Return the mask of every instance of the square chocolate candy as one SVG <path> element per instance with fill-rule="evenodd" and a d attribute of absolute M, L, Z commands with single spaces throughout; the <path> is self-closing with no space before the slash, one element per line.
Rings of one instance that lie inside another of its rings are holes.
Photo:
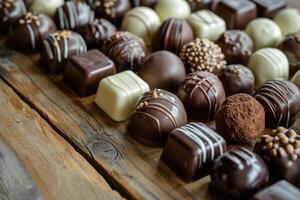
<path fill-rule="evenodd" d="M 63 77 L 64 82 L 68 85 L 74 90 L 81 96 L 87 96 L 96 93 L 99 83 L 102 79 L 107 77 L 116 73 L 116 69 L 114 64 L 111 60 L 98 50 L 91 50 L 83 54 L 73 55 L 69 60 L 65 71 Z"/>
<path fill-rule="evenodd" d="M 258 17 L 260 17 L 273 18 L 276 14 L 279 11 L 287 7 L 287 4 L 285 0 L 250 0 L 255 3 L 257 7 L 257 11 Z"/>
<path fill-rule="evenodd" d="M 204 124 L 200 123 L 190 123 L 182 127 L 174 130 L 170 134 L 168 138 L 161 157 L 161 160 L 165 163 L 179 175 L 184 181 L 189 182 L 196 180 L 208 174 L 213 162 L 216 158 L 224 153 L 226 149 L 226 144 L 224 139 L 214 131 Z"/>

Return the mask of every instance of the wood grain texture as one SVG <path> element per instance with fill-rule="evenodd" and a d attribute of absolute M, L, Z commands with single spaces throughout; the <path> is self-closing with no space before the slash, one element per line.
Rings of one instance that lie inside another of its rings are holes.
<path fill-rule="evenodd" d="M 111 200 L 114 199 L 121 199 L 120 195 L 116 192 L 112 190 L 108 184 L 100 174 L 68 143 L 58 134 L 34 111 L 17 96 L 1 79 L 0 82 L 0 104 L 1 108 L 0 117 L 1 121 L 0 126 L 0 135 L 13 150 L 26 170 L 43 194 L 44 199 L 68 200 L 97 199 Z M 7 195 L 0 199 L 14 199 L 18 200 L 22 192 L 24 192 L 24 199 L 39 199 L 39 193 L 34 189 L 34 185 L 25 174 L 20 165 L 16 164 L 16 159 L 8 148 L 1 141 L 0 146 L 1 155 L 0 160 L 0 167 L 6 168 L 1 171 L 1 183 L 0 188 L 9 191 L 3 191 Z M 25 195 L 32 195 L 33 198 L 25 198 Z M 13 180 L 23 179 L 19 182 Z M 17 193 L 11 194 L 13 190 Z M 6 181 L 15 181 L 8 183 Z M 5 176 L 12 175 L 9 177 Z"/>

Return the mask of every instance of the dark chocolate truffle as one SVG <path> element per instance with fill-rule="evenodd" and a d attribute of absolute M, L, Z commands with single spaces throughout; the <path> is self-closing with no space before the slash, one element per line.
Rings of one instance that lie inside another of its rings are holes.
<path fill-rule="evenodd" d="M 29 12 L 24 15 L 13 22 L 9 31 L 8 38 L 8 44 L 15 49 L 24 52 L 28 53 L 32 53 L 38 51 L 42 46 L 43 40 L 47 38 L 49 34 L 53 33 L 57 30 L 55 25 L 51 18 L 43 14 Z"/>
<path fill-rule="evenodd" d="M 157 32 L 156 33 L 154 37 L 153 44 L 154 49 L 157 50 L 168 50 L 176 54 L 178 54 L 183 46 L 185 44 L 192 41 L 194 37 L 193 31 L 191 27 L 185 20 L 177 19 L 169 19 L 165 21 L 164 21 Z"/>
<path fill-rule="evenodd" d="M 248 68 L 242 65 L 229 65 L 221 70 L 218 76 L 224 87 L 226 94 L 226 96 L 228 96 L 239 93 L 243 93 L 252 94 L 254 90 L 255 81 L 254 76 L 251 70 Z"/>
<path fill-rule="evenodd" d="M 223 53 L 228 64 L 240 64 L 247 65 L 250 58 L 254 49 L 253 43 L 251 38 L 248 36 L 246 32 L 238 30 L 229 30 L 224 33 L 219 39 L 216 43 L 217 44 L 221 47 Z"/>
<path fill-rule="evenodd" d="M 103 50 L 105 54 L 115 62 L 118 72 L 127 70 L 129 69 L 133 70 L 137 70 L 139 66 L 143 63 L 146 57 L 146 48 L 145 44 L 142 39 L 135 35 L 131 33 L 127 32 L 117 32 L 106 40 L 103 46 Z"/>
<path fill-rule="evenodd" d="M 193 41 L 184 45 L 180 53 L 180 57 L 184 63 L 188 73 L 198 71 L 207 71 L 216 74 L 226 65 L 225 57 L 221 50 L 221 48 L 217 45 L 207 39 L 200 39 L 198 38 Z"/>
<path fill-rule="evenodd" d="M 260 155 L 264 159 L 268 166 L 270 171 L 270 176 L 271 182 L 273 182 L 284 179 L 295 185 L 295 186 L 300 187 L 300 136 L 293 130 L 289 130 L 282 127 L 278 127 L 278 128 L 272 131 L 270 135 L 263 135 L 262 140 L 255 145 L 254 151 Z"/>
<path fill-rule="evenodd" d="M 142 6 L 154 8 L 154 7 L 158 0 L 131 0 L 131 5 L 134 7 Z"/>
<path fill-rule="evenodd" d="M 265 114 L 264 109 L 260 103 L 256 99 L 251 96 L 247 94 L 237 94 L 231 96 L 227 98 L 221 107 L 218 111 L 215 118 L 217 131 L 226 139 L 229 141 L 239 143 L 247 143 L 260 137 L 265 129 Z"/>
<path fill-rule="evenodd" d="M 141 143 L 145 145 L 158 147 L 162 147 L 165 143 L 168 136 L 171 131 L 184 125 L 188 123 L 187 116 L 184 107 L 179 99 L 173 94 L 164 90 L 156 89 L 149 92 L 145 93 L 143 97 L 139 101 L 137 108 L 135 112 L 132 116 L 128 124 L 128 130 L 131 136 Z"/>
<path fill-rule="evenodd" d="M 0 0 L 0 33 L 7 33 L 9 29 L 11 23 L 18 18 L 26 14 L 26 8 L 24 3 L 23 0 Z"/>
<path fill-rule="evenodd" d="M 158 88 L 167 90 L 173 93 L 177 92 L 178 88 L 184 79 L 185 77 L 185 69 L 184 65 L 180 59 L 174 54 L 170 52 L 166 51 L 158 51 L 148 57 L 146 61 L 142 64 L 138 71 L 138 75 L 145 81 L 149 84 L 150 88 L 153 89 Z"/>
<path fill-rule="evenodd" d="M 116 31 L 116 27 L 108 21 L 105 19 L 95 19 L 94 21 L 83 26 L 79 28 L 78 27 L 78 32 L 84 39 L 89 49 L 95 48 L 100 49 L 101 49 L 103 44 L 106 39 L 113 35 Z"/>
<path fill-rule="evenodd" d="M 178 97 L 183 103 L 185 107 L 189 117 L 193 120 L 202 121 L 210 121 L 214 119 L 215 114 L 218 109 L 222 104 L 225 99 L 225 92 L 221 82 L 220 81 L 217 76 L 209 72 L 200 72 L 202 71 L 190 74 L 186 77 L 178 91 Z"/>
<path fill-rule="evenodd" d="M 256 92 L 255 97 L 263 106 L 265 110 L 266 114 L 266 128 L 275 128 L 279 126 L 283 126 L 287 128 L 291 126 L 295 122 L 300 111 L 300 92 L 297 86 L 293 83 L 289 81 L 281 80 L 271 80 L 265 82 Z"/>
<path fill-rule="evenodd" d="M 212 9 L 213 2 L 216 0 L 186 0 L 189 4 L 191 8 L 192 13 L 193 12 L 204 9 Z"/>
<path fill-rule="evenodd" d="M 211 176 L 211 182 L 209 185 L 209 190 L 214 199 L 223 200 L 242 200 L 247 199 L 268 184 L 269 173 L 266 165 L 262 159 L 256 154 L 244 148 L 236 148 L 238 149 L 231 150 L 221 156 L 215 160 L 212 169 Z"/>

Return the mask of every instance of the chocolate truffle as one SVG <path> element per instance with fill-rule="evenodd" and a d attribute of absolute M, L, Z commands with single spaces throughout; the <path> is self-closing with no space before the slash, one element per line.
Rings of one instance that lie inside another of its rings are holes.
<path fill-rule="evenodd" d="M 266 114 L 266 128 L 275 128 L 279 126 L 289 127 L 295 122 L 300 111 L 300 92 L 297 86 L 290 81 L 282 80 L 271 80 L 264 83 L 256 92 L 255 97 L 263 106 L 265 110 Z"/>
<path fill-rule="evenodd" d="M 284 9 L 277 13 L 275 17 L 274 16 L 274 20 L 280 28 L 284 36 L 291 33 L 295 33 L 300 31 L 300 23 L 294 23 L 300 21 L 300 14 L 298 9 L 294 8 L 286 8 L 288 9 Z"/>
<path fill-rule="evenodd" d="M 248 23 L 252 20 L 256 18 L 257 15 L 256 6 L 253 2 L 246 0 L 221 0 L 218 4 L 215 12 L 226 21 L 227 29 L 244 29 Z"/>
<path fill-rule="evenodd" d="M 191 8 L 192 13 L 193 12 L 204 9 L 212 9 L 213 3 L 216 0 L 186 0 L 189 4 Z"/>
<path fill-rule="evenodd" d="M 178 91 L 178 97 L 183 103 L 185 107 L 190 119 L 198 121 L 209 121 L 213 120 L 216 112 L 225 100 L 225 92 L 221 82 L 220 81 L 217 76 L 209 72 L 200 72 L 202 71 L 190 74 L 186 77 Z"/>
<path fill-rule="evenodd" d="M 31 11 L 42 13 L 43 13 L 49 16 L 53 17 L 58 8 L 64 5 L 64 0 L 29 0 L 31 1 L 26 1 L 28 8 Z"/>
<path fill-rule="evenodd" d="M 105 40 L 111 36 L 116 32 L 116 27 L 106 19 L 96 19 L 91 22 L 79 28 L 78 27 L 78 32 L 84 39 L 89 49 L 95 48 L 100 49 L 101 49 L 103 45 Z"/>
<path fill-rule="evenodd" d="M 295 74 L 292 79 L 292 82 L 297 85 L 300 90 L 300 70 L 296 73 Z"/>
<path fill-rule="evenodd" d="M 184 79 L 186 74 L 184 65 L 180 59 L 174 54 L 170 52 L 166 51 L 158 51 L 149 56 L 145 62 L 141 66 L 138 71 L 138 75 L 145 81 L 148 83 L 151 89 L 159 88 L 162 89 L 167 90 L 173 93 L 177 92 L 178 88 Z"/>
<path fill-rule="evenodd" d="M 172 131 L 168 137 L 167 141 L 162 153 L 161 160 L 165 163 L 179 175 L 184 181 L 189 182 L 194 181 L 208 174 L 210 170 L 212 164 L 215 159 L 226 151 L 226 144 L 224 139 L 214 131 L 204 124 L 200 123 L 190 123 Z"/>
<path fill-rule="evenodd" d="M 157 2 L 159 0 L 131 0 L 131 5 L 134 7 L 142 6 L 149 7 L 153 8 Z"/>
<path fill-rule="evenodd" d="M 20 51 L 27 53 L 32 53 L 38 51 L 42 46 L 43 40 L 47 38 L 49 34 L 53 33 L 57 30 L 55 25 L 51 18 L 43 14 L 29 12 L 24 15 L 13 22 L 9 31 L 7 43 L 13 48 Z"/>
<path fill-rule="evenodd" d="M 0 33 L 7 33 L 9 29 L 11 23 L 18 18 L 26 14 L 26 8 L 24 3 L 23 0 L 1 0 L 0 3 Z"/>
<path fill-rule="evenodd" d="M 226 65 L 226 63 L 224 55 L 222 52 L 220 47 L 212 42 L 206 39 L 202 39 L 196 38 L 195 40 L 189 43 L 185 44 L 181 50 L 180 55 L 180 57 L 184 63 L 188 73 L 192 72 L 201 71 L 206 71 L 211 72 L 217 74 L 220 70 L 222 68 Z"/>
<path fill-rule="evenodd" d="M 228 64 L 240 64 L 247 65 L 254 49 L 252 40 L 244 31 L 236 30 L 228 30 L 222 35 L 216 43 L 217 44 L 221 47 L 223 53 Z"/>
<path fill-rule="evenodd" d="M 167 50 L 172 52 L 176 54 L 178 54 L 183 46 L 185 44 L 194 40 L 194 36 L 193 31 L 191 27 L 186 21 L 178 19 L 168 19 L 161 25 L 159 29 L 156 33 L 154 38 L 153 45 L 152 45 L 155 50 Z"/>
<path fill-rule="evenodd" d="M 159 0 L 155 6 L 155 10 L 160 17 L 160 18 L 162 22 L 166 20 L 167 19 L 171 18 L 184 19 L 190 15 L 191 11 L 191 9 L 188 3 L 184 0 L 171 0 L 173 1 L 167 0 Z"/>
<path fill-rule="evenodd" d="M 284 53 L 277 49 L 273 48 L 265 48 L 257 51 L 251 56 L 248 66 L 251 70 L 253 73 L 255 78 L 256 86 L 258 86 L 262 85 L 265 81 L 275 79 L 281 78 L 284 79 L 288 79 L 289 71 L 289 65 L 288 60 L 284 54 Z"/>
<path fill-rule="evenodd" d="M 155 33 L 158 29 L 161 23 L 160 20 L 159 16 L 150 8 L 144 7 L 136 7 L 129 11 L 125 16 L 122 23 L 121 30 L 130 32 L 142 38 L 147 45 L 151 45 L 153 37 Z"/>
<path fill-rule="evenodd" d="M 239 148 L 229 151 L 221 156 L 215 160 L 212 169 L 211 176 L 211 182 L 209 185 L 209 190 L 214 199 L 231 200 L 240 200 L 247 199 L 268 184 L 269 173 L 266 165 L 262 159 L 256 154 L 244 148 L 239 147 Z"/>
<path fill-rule="evenodd" d="M 229 141 L 237 143 L 247 143 L 260 137 L 265 129 L 265 114 L 264 109 L 260 103 L 256 99 L 249 95 L 240 93 L 233 95 L 227 98 L 221 107 L 218 111 L 215 118 L 217 131 L 226 139 Z"/>
<path fill-rule="evenodd" d="M 260 18 L 253 20 L 247 25 L 246 29 L 245 29 L 247 33 L 251 38 L 254 44 L 255 50 L 268 47 L 277 47 L 277 46 L 280 42 L 282 38 L 282 34 L 280 29 L 277 24 L 273 21 L 269 19 L 265 18 Z"/>
<path fill-rule="evenodd" d="M 135 70 L 137 70 L 140 65 L 144 62 L 146 55 L 146 49 L 145 44 L 142 39 L 135 35 L 131 33 L 127 32 L 117 32 L 106 40 L 103 46 L 103 50 L 105 54 L 115 62 L 118 72 L 130 69 Z"/>
<path fill-rule="evenodd" d="M 271 182 L 273 182 L 284 179 L 284 180 L 288 181 L 298 187 L 300 187 L 300 170 L 299 172 L 300 164 L 300 136 L 293 130 L 289 130 L 282 127 L 278 127 L 277 129 L 273 130 L 270 135 L 263 135 L 262 140 L 255 145 L 254 151 L 260 155 L 268 165 L 270 173 L 270 178 Z"/>
<path fill-rule="evenodd" d="M 78 34 L 71 31 L 63 30 L 65 31 L 60 31 L 50 35 L 43 43 L 42 60 L 43 63 L 50 73 L 62 73 L 65 69 L 68 58 L 69 58 L 74 55 L 79 54 L 85 53 L 87 50 L 86 45 L 82 37 Z"/>
<path fill-rule="evenodd" d="M 218 76 L 223 85 L 224 88 L 226 93 L 226 97 L 234 94 L 243 93 L 252 94 L 254 90 L 254 86 L 255 82 L 254 76 L 250 69 L 242 65 L 229 65 L 221 70 Z"/>
<path fill-rule="evenodd" d="M 157 147 L 162 147 L 165 143 L 170 132 L 175 129 L 180 127 L 188 123 L 187 115 L 181 102 L 175 95 L 171 93 L 164 90 L 156 89 L 144 94 L 144 95 L 140 100 L 138 104 L 137 108 L 135 112 L 132 116 L 128 124 L 127 128 L 131 136 L 139 142 L 145 145 Z"/>
<path fill-rule="evenodd" d="M 286 0 L 250 0 L 255 3 L 257 7 L 257 11 L 258 17 L 263 17 L 270 18 L 272 19 L 277 13 L 278 12 L 283 9 L 287 7 L 287 5 Z"/>

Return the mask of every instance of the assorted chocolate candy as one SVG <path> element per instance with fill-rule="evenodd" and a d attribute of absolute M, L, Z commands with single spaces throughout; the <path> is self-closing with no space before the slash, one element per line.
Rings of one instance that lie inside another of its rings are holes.
<path fill-rule="evenodd" d="M 173 1 L 167 0 L 160 0 L 156 3 L 155 8 L 156 13 L 159 15 L 159 16 L 162 22 L 170 18 L 184 19 L 188 17 L 190 15 L 191 11 L 191 9 L 188 3 L 184 0 L 171 0 Z"/>
<path fill-rule="evenodd" d="M 251 0 L 252 2 L 256 4 L 257 8 L 257 13 L 258 17 L 272 18 L 281 10 L 287 7 L 287 5 L 286 0 Z"/>
<path fill-rule="evenodd" d="M 292 81 L 293 83 L 297 85 L 300 90 L 300 70 L 293 76 Z"/>
<path fill-rule="evenodd" d="M 43 13 L 49 16 L 53 17 L 55 14 L 58 8 L 64 5 L 65 1 L 63 0 L 25 0 L 26 3 L 29 10 L 33 12 L 36 12 Z"/>
<path fill-rule="evenodd" d="M 276 23 L 280 28 L 284 36 L 291 33 L 295 33 L 300 31 L 300 24 L 298 23 L 294 23 L 300 20 L 300 14 L 298 9 L 294 8 L 288 8 L 282 10 L 275 15 L 274 20 Z"/>

